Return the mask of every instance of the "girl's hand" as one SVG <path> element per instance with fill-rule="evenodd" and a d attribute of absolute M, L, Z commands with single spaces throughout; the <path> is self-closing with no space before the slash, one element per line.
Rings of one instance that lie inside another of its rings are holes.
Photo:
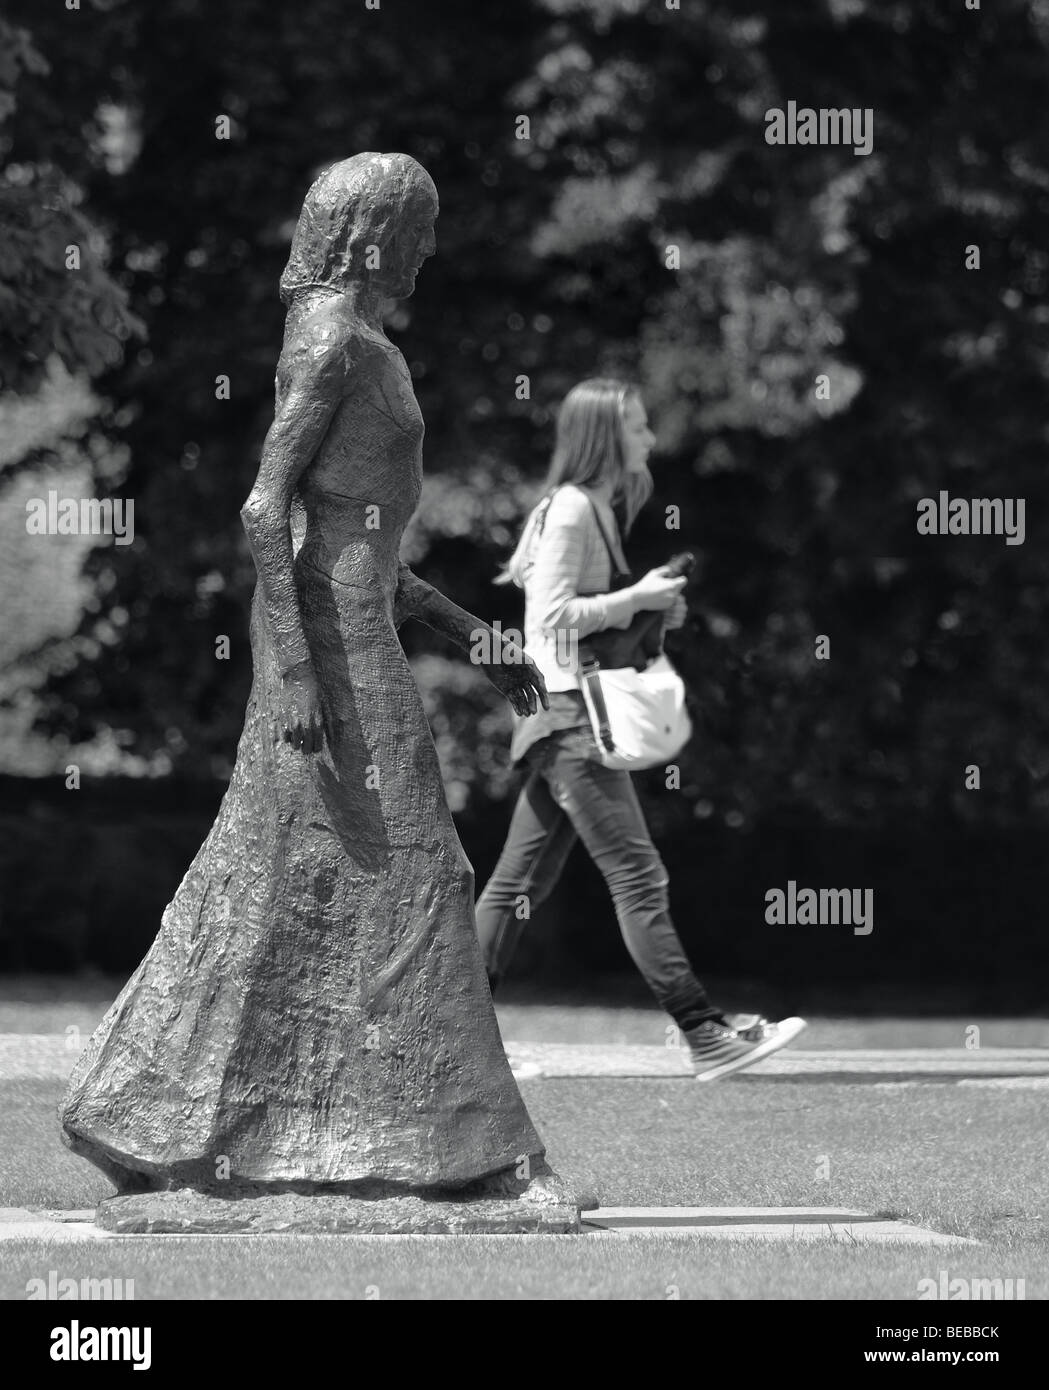
<path fill-rule="evenodd" d="M 665 611 L 670 610 L 686 585 L 687 579 L 683 576 L 675 578 L 669 577 L 659 568 L 650 571 L 631 588 L 636 609 L 642 610 Z"/>
<path fill-rule="evenodd" d="M 674 600 L 672 607 L 667 610 L 664 620 L 664 629 L 669 630 L 679 629 L 686 623 L 688 609 L 686 601 L 682 595 Z"/>
<path fill-rule="evenodd" d="M 277 736 L 307 755 L 321 751 L 324 737 L 323 714 L 319 689 L 311 661 L 305 659 L 283 675 L 277 705 Z"/>
<path fill-rule="evenodd" d="M 480 668 L 492 683 L 507 699 L 516 713 L 523 716 L 537 713 L 539 700 L 545 709 L 549 709 L 549 700 L 543 676 L 536 667 L 515 644 L 504 641 L 496 653 L 501 659 L 491 663 L 481 663 Z"/>

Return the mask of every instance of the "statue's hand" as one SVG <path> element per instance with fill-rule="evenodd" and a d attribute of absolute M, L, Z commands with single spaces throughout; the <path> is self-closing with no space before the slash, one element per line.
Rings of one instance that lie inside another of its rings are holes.
<path fill-rule="evenodd" d="M 516 713 L 520 715 L 536 714 L 540 700 L 545 710 L 549 708 L 549 700 L 543 676 L 531 660 L 513 642 L 504 642 L 497 654 L 500 660 L 490 663 L 482 663 L 481 668 L 490 681 L 507 699 Z"/>
<path fill-rule="evenodd" d="M 321 750 L 324 738 L 323 715 L 319 689 L 314 671 L 309 661 L 302 661 L 282 676 L 277 712 L 277 736 L 308 755 Z"/>

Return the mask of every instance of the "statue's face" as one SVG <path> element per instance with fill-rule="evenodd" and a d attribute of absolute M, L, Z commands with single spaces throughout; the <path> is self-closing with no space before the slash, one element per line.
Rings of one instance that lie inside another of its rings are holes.
<path fill-rule="evenodd" d="M 434 228 L 438 212 L 436 200 L 426 191 L 420 190 L 412 195 L 397 231 L 387 247 L 384 256 L 383 291 L 393 298 L 406 298 L 413 293 L 418 270 L 426 259 L 435 253 L 436 245 Z"/>

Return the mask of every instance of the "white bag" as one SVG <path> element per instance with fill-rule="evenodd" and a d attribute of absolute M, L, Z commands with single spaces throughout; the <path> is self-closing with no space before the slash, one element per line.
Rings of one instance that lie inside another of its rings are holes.
<path fill-rule="evenodd" d="M 592 661 L 583 666 L 580 680 L 600 760 L 605 766 L 630 771 L 638 771 L 670 763 L 691 738 L 692 724 L 686 707 L 684 683 L 667 657 L 660 654 L 641 672 L 632 667 L 605 669 Z"/>

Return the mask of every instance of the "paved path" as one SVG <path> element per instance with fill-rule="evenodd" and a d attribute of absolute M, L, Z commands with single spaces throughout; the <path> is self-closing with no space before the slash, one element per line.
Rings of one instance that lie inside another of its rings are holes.
<path fill-rule="evenodd" d="M 110 1233 L 99 1229 L 94 1224 L 94 1210 L 70 1212 L 33 1211 L 20 1208 L 0 1208 L 0 1243 L 11 1241 L 39 1240 L 64 1243 L 102 1240 L 110 1238 Z"/>
<path fill-rule="evenodd" d="M 601 1208 L 583 1213 L 584 1225 L 623 1236 L 684 1235 L 706 1239 L 750 1240 L 825 1241 L 847 1244 L 975 1245 L 979 1242 L 965 1237 L 944 1234 L 900 1221 L 881 1219 L 859 1211 L 830 1208 L 674 1208 Z"/>
<path fill-rule="evenodd" d="M 838 1049 L 811 1051 L 792 1047 L 730 1078 L 735 1081 L 803 1078 L 813 1081 L 865 1081 L 869 1083 L 900 1084 L 934 1081 L 1002 1085 L 1039 1090 L 1049 1084 L 1049 1048 L 985 1048 L 970 1050 L 960 1047 L 915 1049 Z M 520 1079 L 535 1077 L 686 1077 L 692 1074 L 684 1048 L 649 1045 L 543 1043 L 508 1041 L 505 1048 Z M 79 1056 L 64 1036 L 29 1034 L 0 1034 L 0 1079 L 65 1079 Z"/>
<path fill-rule="evenodd" d="M 842 1049 L 813 1051 L 791 1047 L 729 1078 L 734 1081 L 804 1078 L 810 1081 L 861 1081 L 897 1084 L 906 1081 L 1021 1083 L 1037 1088 L 1049 1085 L 1049 1049 Z M 682 1077 L 692 1075 L 685 1050 L 676 1047 L 554 1044 L 508 1041 L 505 1046 L 516 1074 L 523 1080 L 535 1077 Z"/>
<path fill-rule="evenodd" d="M 582 1213 L 584 1234 L 617 1238 L 672 1237 L 727 1240 L 822 1241 L 847 1244 L 974 1245 L 979 1243 L 964 1237 L 948 1235 L 898 1221 L 884 1220 L 859 1211 L 830 1208 L 802 1208 L 619 1207 L 593 1209 Z M 0 1247 L 6 1242 L 42 1241 L 48 1244 L 124 1240 L 157 1242 L 246 1239 L 256 1241 L 260 1236 L 191 1234 L 183 1235 L 118 1235 L 96 1228 L 92 1210 L 60 1212 L 0 1207 Z M 336 1238 L 362 1240 L 442 1239 L 434 1236 L 344 1236 Z M 472 1237 L 453 1236 L 457 1243 Z M 290 1233 L 278 1233 L 286 1240 Z M 526 1236 L 531 1241 L 542 1237 Z"/>

